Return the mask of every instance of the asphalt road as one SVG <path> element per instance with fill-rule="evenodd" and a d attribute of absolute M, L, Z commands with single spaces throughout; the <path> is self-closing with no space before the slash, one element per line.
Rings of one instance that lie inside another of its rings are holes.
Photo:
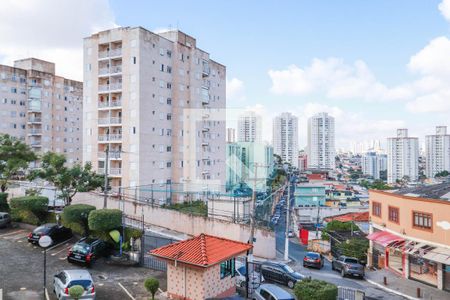
<path fill-rule="evenodd" d="M 20 228 L 0 229 L 0 294 L 0 299 L 8 300 L 23 299 L 31 300 L 38 299 L 43 299 L 43 256 L 42 249 L 29 243 L 26 239 L 28 231 Z M 103 260 L 98 260 L 90 270 L 94 281 L 97 299 L 120 299 L 124 300 L 131 299 L 126 293 L 124 288 L 137 299 L 148 299 L 148 295 L 143 285 L 143 281 L 148 277 L 153 276 L 158 277 L 162 290 L 166 289 L 166 277 L 164 273 L 138 267 L 125 267 L 108 264 Z M 75 238 L 47 251 L 47 287 L 50 299 L 57 299 L 52 292 L 53 275 L 64 269 L 73 269 L 86 268 L 78 265 L 69 264 L 66 260 L 67 250 L 74 244 Z"/>

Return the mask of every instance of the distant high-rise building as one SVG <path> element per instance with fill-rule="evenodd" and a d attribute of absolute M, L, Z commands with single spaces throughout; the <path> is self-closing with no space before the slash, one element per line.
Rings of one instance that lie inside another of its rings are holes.
<path fill-rule="evenodd" d="M 331 169 L 335 169 L 335 158 L 336 154 L 335 149 L 335 119 L 327 113 L 319 113 L 308 119 L 308 154 L 308 168 Z"/>
<path fill-rule="evenodd" d="M 450 171 L 450 136 L 447 132 L 447 126 L 436 126 L 436 135 L 426 135 L 426 145 L 425 149 L 426 153 L 426 175 L 428 178 L 432 178 L 438 173 L 444 171 Z"/>
<path fill-rule="evenodd" d="M 235 128 L 227 128 L 227 143 L 235 143 L 236 141 L 236 132 Z"/>
<path fill-rule="evenodd" d="M 238 123 L 237 142 L 252 142 L 261 143 L 262 127 L 262 121 L 261 116 L 252 111 L 248 111 L 239 116 Z"/>
<path fill-rule="evenodd" d="M 0 116 L 0 133 L 7 134 L 16 137 L 25 142 L 39 155 L 50 151 L 66 155 L 68 165 L 82 162 L 82 106 L 83 86 L 82 82 L 67 79 L 55 74 L 55 64 L 35 58 L 28 58 L 15 61 L 13 66 L 0 65 Z"/>
<path fill-rule="evenodd" d="M 363 155 L 361 161 L 362 170 L 363 174 L 371 176 L 374 179 L 380 179 L 380 175 L 382 171 L 386 171 L 387 169 L 387 155 L 383 154 L 379 154 L 374 151 L 372 152 L 368 152 Z"/>
<path fill-rule="evenodd" d="M 181 184 L 185 187 L 210 180 L 225 185 L 225 166 L 226 138 L 225 117 L 222 119 L 214 114 L 226 108 L 226 67 L 210 58 L 209 53 L 197 47 L 196 39 L 178 30 L 171 30 L 157 34 L 140 27 L 124 27 L 98 32 L 84 39 L 84 131 L 83 160 L 92 162 L 95 170 L 103 173 L 107 164 L 112 188 L 159 184 Z M 163 203 L 168 200 L 165 195 L 159 201 Z M 106 160 L 107 149 L 110 159 Z"/>
<path fill-rule="evenodd" d="M 299 166 L 298 165 L 298 118 L 288 112 L 284 112 L 273 120 L 273 141 L 274 153 L 280 156 L 283 162 L 288 162 L 295 167 Z"/>
<path fill-rule="evenodd" d="M 418 137 L 408 137 L 408 129 L 397 129 L 397 137 L 387 138 L 387 148 L 388 164 L 387 168 L 388 172 L 388 183 L 394 183 L 398 180 L 401 180 L 407 178 L 413 182 L 418 180 L 419 150 Z"/>
<path fill-rule="evenodd" d="M 299 171 L 305 171 L 307 168 L 307 156 L 306 152 L 302 150 L 303 151 L 299 151 L 298 158 L 298 167 Z"/>

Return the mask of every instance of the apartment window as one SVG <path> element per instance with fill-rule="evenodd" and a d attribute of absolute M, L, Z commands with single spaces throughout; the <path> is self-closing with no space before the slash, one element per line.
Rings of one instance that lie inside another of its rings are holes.
<path fill-rule="evenodd" d="M 160 88 L 164 88 L 165 84 L 166 83 L 162 80 L 160 80 L 160 86 L 159 84 Z"/>
<path fill-rule="evenodd" d="M 133 64 L 136 64 L 136 57 L 134 55 L 133 60 Z"/>
<path fill-rule="evenodd" d="M 8 101 L 7 98 L 3 98 L 5 99 L 2 99 L 2 103 L 5 104 L 7 104 Z"/>
<path fill-rule="evenodd" d="M 169 66 L 167 66 L 166 69 L 167 73 L 170 73 L 168 74 L 172 73 L 172 68 Z"/>
<path fill-rule="evenodd" d="M 372 202 L 372 215 L 379 217 L 381 217 L 381 203 L 377 202 Z"/>
<path fill-rule="evenodd" d="M 11 88 L 11 93 L 17 93 L 17 88 Z"/>
<path fill-rule="evenodd" d="M 160 48 L 160 55 L 163 56 L 164 56 L 164 52 L 165 52 L 163 48 Z"/>
<path fill-rule="evenodd" d="M 171 146 L 167 146 L 166 150 L 167 152 L 171 152 L 172 149 Z"/>
<path fill-rule="evenodd" d="M 421 229 L 430 230 L 432 230 L 432 214 L 428 213 L 413 211 L 413 227 Z"/>
<path fill-rule="evenodd" d="M 172 117 L 170 113 L 168 114 L 167 115 L 167 120 L 171 120 Z"/>
<path fill-rule="evenodd" d="M 390 206 L 388 208 L 388 217 L 389 221 L 396 223 L 399 223 L 399 208 Z"/>
<path fill-rule="evenodd" d="M 172 87 L 171 83 L 167 83 L 167 88 L 169 89 L 173 88 Z"/>
<path fill-rule="evenodd" d="M 164 72 L 164 64 L 161 64 L 160 71 L 163 72 Z"/>
<path fill-rule="evenodd" d="M 167 50 L 167 52 L 166 53 L 169 58 L 170 58 L 172 53 L 171 50 Z"/>
<path fill-rule="evenodd" d="M 11 104 L 16 104 L 16 100 L 12 99 L 11 102 Z"/>
<path fill-rule="evenodd" d="M 170 105 L 172 104 L 172 99 L 171 98 L 167 98 L 167 104 Z"/>
<path fill-rule="evenodd" d="M 167 162 L 166 166 L 168 167 L 166 168 L 171 168 L 171 162 Z"/>

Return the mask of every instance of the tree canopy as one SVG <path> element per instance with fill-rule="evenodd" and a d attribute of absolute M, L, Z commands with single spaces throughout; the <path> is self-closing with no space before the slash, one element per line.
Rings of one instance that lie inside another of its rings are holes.
<path fill-rule="evenodd" d="M 32 151 L 30 147 L 18 139 L 14 137 L 7 135 L 0 135 L 0 188 L 1 192 L 5 192 L 11 179 L 20 175 L 24 175 L 27 168 L 30 162 L 35 161 L 37 158 L 36 154 Z"/>

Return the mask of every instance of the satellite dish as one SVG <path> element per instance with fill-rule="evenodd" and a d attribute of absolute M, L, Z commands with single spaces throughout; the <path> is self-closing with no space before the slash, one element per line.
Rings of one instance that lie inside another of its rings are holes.
<path fill-rule="evenodd" d="M 39 240 L 38 242 L 40 247 L 45 248 L 49 247 L 52 243 L 53 242 L 51 238 L 48 236 L 42 236 Z"/>

